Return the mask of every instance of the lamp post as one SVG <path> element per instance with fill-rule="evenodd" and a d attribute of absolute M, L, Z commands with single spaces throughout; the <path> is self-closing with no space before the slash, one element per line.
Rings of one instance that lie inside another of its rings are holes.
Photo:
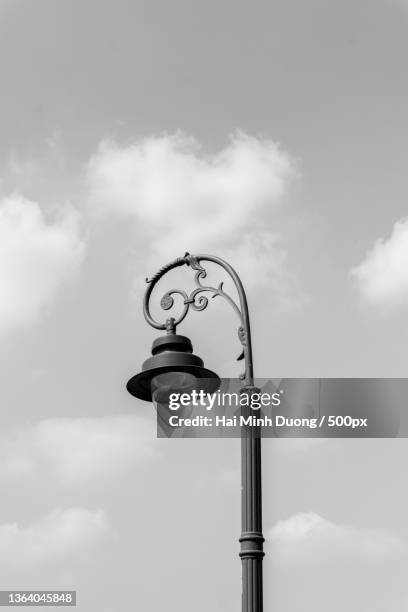
<path fill-rule="evenodd" d="M 209 303 L 205 293 L 224 298 L 228 302 L 239 317 L 238 337 L 244 349 L 238 359 L 245 359 L 245 371 L 240 377 L 242 384 L 241 392 L 250 394 L 259 390 L 254 385 L 253 364 L 249 314 L 246 296 L 241 280 L 233 268 L 226 262 L 218 257 L 210 255 L 191 255 L 187 252 L 184 257 L 179 258 L 161 268 L 152 278 L 145 280 L 148 284 L 144 299 L 144 315 L 147 322 L 155 329 L 166 330 L 167 334 L 155 340 L 152 349 L 152 356 L 144 362 L 141 372 L 130 379 L 127 384 L 127 390 L 136 397 L 151 402 L 157 393 L 191 388 L 196 380 L 201 385 L 205 383 L 207 392 L 215 392 L 221 382 L 214 372 L 205 368 L 202 359 L 193 354 L 190 340 L 184 336 L 176 334 L 176 328 L 185 318 L 190 308 L 197 311 L 204 310 Z M 241 484 L 242 506 L 242 532 L 240 538 L 240 556 L 242 563 L 242 612 L 263 612 L 262 576 L 263 545 L 262 522 L 261 457 L 261 442 L 260 431 L 253 427 L 241 429 Z M 174 303 L 173 295 L 177 294 L 183 298 L 183 310 L 177 319 L 170 317 L 164 322 L 157 322 L 150 313 L 150 300 L 153 289 L 159 280 L 170 270 L 185 265 L 191 267 L 195 272 L 195 289 L 189 294 L 180 289 L 172 289 L 164 294 L 160 303 L 163 310 L 170 310 Z M 216 264 L 225 270 L 232 280 L 237 290 L 239 300 L 238 304 L 225 292 L 221 282 L 216 288 L 202 284 L 207 274 L 201 263 L 206 261 Z"/>

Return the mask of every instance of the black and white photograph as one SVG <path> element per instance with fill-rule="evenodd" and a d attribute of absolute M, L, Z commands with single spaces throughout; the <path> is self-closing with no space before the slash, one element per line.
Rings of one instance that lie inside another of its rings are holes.
<path fill-rule="evenodd" d="M 89 612 L 408 612 L 408 494 L 405 487 L 408 449 L 408 0 L 218 0 L 0 0 L 0 607 L 73 608 Z"/>

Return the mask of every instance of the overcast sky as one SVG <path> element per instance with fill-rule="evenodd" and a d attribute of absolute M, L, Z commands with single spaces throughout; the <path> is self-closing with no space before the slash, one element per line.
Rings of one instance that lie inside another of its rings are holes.
<path fill-rule="evenodd" d="M 236 612 L 240 605 L 240 568 L 237 539 L 240 531 L 239 440 L 156 440 L 153 408 L 127 395 L 124 384 L 148 355 L 155 334 L 143 321 L 141 306 L 145 277 L 184 252 L 209 252 L 226 258 L 244 278 L 251 310 L 256 374 L 267 377 L 407 377 L 408 223 L 407 207 L 408 3 L 404 0 L 309 0 L 177 2 L 126 0 L 0 0 L 0 377 L 1 381 L 0 444 L 0 588 L 78 589 L 79 609 L 85 612 L 152 611 L 208 611 Z M 407 608 L 406 570 L 408 559 L 406 471 L 408 448 L 405 440 L 268 440 L 264 442 L 265 609 L 280 612 L 404 612 Z M 237 322 L 227 305 L 216 299 L 205 312 L 192 314 L 182 327 L 209 368 L 227 377 L 240 374 Z M 191 270 L 181 270 L 170 279 L 192 289 Z"/>

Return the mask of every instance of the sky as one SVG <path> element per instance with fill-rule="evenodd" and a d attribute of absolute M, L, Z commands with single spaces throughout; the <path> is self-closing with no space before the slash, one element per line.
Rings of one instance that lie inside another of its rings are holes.
<path fill-rule="evenodd" d="M 408 3 L 404 0 L 234 2 L 221 0 L 217 3 L 113 0 L 0 0 L 0 488 L 0 588 L 77 589 L 79 611 L 185 610 L 233 612 L 240 606 L 240 568 L 237 539 L 240 531 L 239 440 L 157 440 L 153 408 L 126 394 L 125 384 L 149 354 L 155 332 L 142 320 L 144 277 L 185 252 L 215 254 L 229 261 L 241 276 L 247 291 L 252 325 L 256 374 L 261 377 L 406 377 L 406 312 L 408 307 L 407 106 Z M 408 603 L 405 577 L 408 551 L 405 480 L 406 440 L 266 440 L 263 445 L 265 610 L 296 611 L 402 612 Z M 204 312 L 191 313 L 179 330 L 189 336 L 208 367 L 226 377 L 240 375 L 238 324 L 228 306 L 217 298 Z M 163 292 L 174 284 L 193 289 L 192 271 L 183 268 L 162 282 Z M 224 280 L 220 272 L 208 266 L 209 281 Z"/>

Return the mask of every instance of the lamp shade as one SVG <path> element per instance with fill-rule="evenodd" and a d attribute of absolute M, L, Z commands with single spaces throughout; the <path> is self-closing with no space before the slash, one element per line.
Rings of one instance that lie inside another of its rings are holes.
<path fill-rule="evenodd" d="M 209 393 L 215 392 L 220 387 L 220 379 L 215 373 L 204 367 L 203 359 L 193 354 L 192 342 L 185 336 L 174 334 L 170 334 L 157 338 L 152 344 L 152 356 L 143 363 L 141 372 L 132 377 L 127 384 L 127 389 L 129 393 L 138 398 L 147 401 L 152 401 L 152 393 L 156 393 L 164 402 L 164 396 L 177 392 L 181 393 L 196 390 L 203 390 Z"/>

